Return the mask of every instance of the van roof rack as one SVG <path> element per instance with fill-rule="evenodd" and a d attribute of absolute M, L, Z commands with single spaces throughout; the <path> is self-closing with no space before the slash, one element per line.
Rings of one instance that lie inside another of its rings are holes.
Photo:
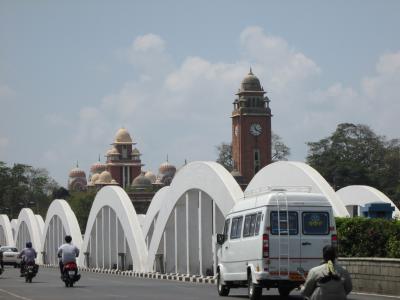
<path fill-rule="evenodd" d="M 256 189 L 247 191 L 247 189 L 244 193 L 244 198 L 262 194 L 274 192 L 296 192 L 311 193 L 313 187 L 309 186 L 265 186 L 267 187 L 263 187 Z"/>

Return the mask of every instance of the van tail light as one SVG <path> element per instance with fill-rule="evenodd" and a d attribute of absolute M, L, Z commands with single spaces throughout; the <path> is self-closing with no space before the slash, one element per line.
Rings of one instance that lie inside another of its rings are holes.
<path fill-rule="evenodd" d="M 336 248 L 337 248 L 338 244 L 337 235 L 332 235 L 331 238 L 331 245 Z"/>
<path fill-rule="evenodd" d="M 269 235 L 267 234 L 263 234 L 263 244 L 262 248 L 263 252 L 263 258 L 269 258 Z"/>

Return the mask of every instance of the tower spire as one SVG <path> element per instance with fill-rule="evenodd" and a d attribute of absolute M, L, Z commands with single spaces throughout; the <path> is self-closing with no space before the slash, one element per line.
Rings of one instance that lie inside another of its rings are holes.
<path fill-rule="evenodd" d="M 252 71 L 252 67 L 250 65 L 250 68 L 249 75 L 253 75 Z"/>

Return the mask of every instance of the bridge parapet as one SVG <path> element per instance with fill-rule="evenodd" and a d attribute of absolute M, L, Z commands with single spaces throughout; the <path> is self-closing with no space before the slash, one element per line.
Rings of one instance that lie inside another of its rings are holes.
<path fill-rule="evenodd" d="M 339 263 L 349 271 L 351 275 L 353 283 L 353 290 L 359 292 L 393 295 L 400 295 L 400 259 L 384 258 L 339 258 Z"/>

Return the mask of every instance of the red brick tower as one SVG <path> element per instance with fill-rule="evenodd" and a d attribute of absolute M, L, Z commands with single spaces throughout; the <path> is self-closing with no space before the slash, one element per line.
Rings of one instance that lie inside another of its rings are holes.
<path fill-rule="evenodd" d="M 112 178 L 116 180 L 120 186 L 124 188 L 128 186 L 132 183 L 133 179 L 141 174 L 141 168 L 143 165 L 140 159 L 140 151 L 132 146 L 137 144 L 133 142 L 131 136 L 125 128 L 120 128 L 117 132 L 111 149 L 107 151 L 106 155 L 107 159 L 106 166 L 107 164 L 107 169 L 111 174 Z"/>
<path fill-rule="evenodd" d="M 269 106 L 270 100 L 265 96 L 266 92 L 263 89 L 258 78 L 254 75 L 251 69 L 249 73 L 243 80 L 234 103 L 234 109 L 232 113 L 232 155 L 235 174 L 241 175 L 242 184 L 247 185 L 256 173 L 262 168 L 271 162 L 271 119 L 272 115 Z"/>

